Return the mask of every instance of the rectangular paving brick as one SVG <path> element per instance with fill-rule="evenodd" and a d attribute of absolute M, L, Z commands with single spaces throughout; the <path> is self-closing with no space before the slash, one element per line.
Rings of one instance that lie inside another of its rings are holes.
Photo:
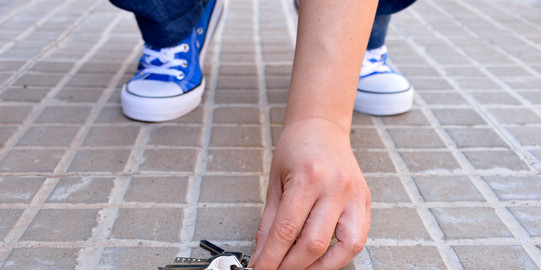
<path fill-rule="evenodd" d="M 95 150 L 82 150 L 78 151 L 73 161 L 68 170 L 68 171 L 73 172 L 121 172 L 125 167 L 129 157 L 130 151 L 128 150 L 97 149 Z"/>
<path fill-rule="evenodd" d="M 529 169 L 526 162 L 520 159 L 521 158 L 511 151 L 465 151 L 463 152 L 466 157 L 472 164 L 476 168 L 480 170 L 499 169 L 505 169 L 513 171 L 525 171 Z"/>
<path fill-rule="evenodd" d="M 80 203 L 85 204 L 100 203 L 104 203 L 108 202 L 112 190 L 114 186 L 114 178 L 110 177 L 93 177 L 88 176 L 84 177 L 68 177 L 59 179 L 57 184 L 46 202 L 51 203 L 56 203 L 75 204 Z"/>
<path fill-rule="evenodd" d="M 541 127 L 508 127 L 507 130 L 512 133 L 515 138 L 524 146 L 541 146 L 541 136 L 538 135 L 541 134 Z"/>
<path fill-rule="evenodd" d="M 52 123 L 73 124 L 77 124 L 84 123 L 88 116 L 90 111 L 90 107 L 80 106 L 73 107 L 63 106 L 52 106 L 43 110 L 39 117 L 36 119 L 36 123 Z"/>
<path fill-rule="evenodd" d="M 28 129 L 26 132 L 16 145 L 21 146 L 70 146 L 73 140 L 79 131 L 79 127 L 69 126 L 36 126 Z"/>
<path fill-rule="evenodd" d="M 421 194 L 425 201 L 480 201 L 484 200 L 483 197 L 468 178 L 464 176 L 415 176 L 414 179 Z"/>
<path fill-rule="evenodd" d="M 227 124 L 241 124 L 239 123 L 248 124 L 259 124 L 260 120 L 259 109 L 251 107 L 224 107 L 218 108 L 214 111 L 214 123 Z"/>
<path fill-rule="evenodd" d="M 48 94 L 51 89 L 50 88 L 34 87 L 29 88 L 19 87 L 10 87 L 2 92 L 0 95 L 0 99 L 3 101 L 14 102 L 26 102 L 39 103 Z"/>
<path fill-rule="evenodd" d="M 45 269 L 68 270 L 75 269 L 77 264 L 76 260 L 79 250 L 75 248 L 58 248 L 36 247 L 24 248 L 20 248 L 14 249 L 6 260 L 2 269 L 10 270 L 29 269 Z"/>
<path fill-rule="evenodd" d="M 132 177 L 129 187 L 124 197 L 124 201 L 128 202 L 169 203 L 186 203 L 186 195 L 188 191 L 188 177 Z"/>
<path fill-rule="evenodd" d="M 10 151 L 4 159 L 0 161 L 0 172 L 51 172 L 53 171 L 64 154 L 64 150 L 43 150 L 21 149 Z"/>
<path fill-rule="evenodd" d="M 512 237 L 512 235 L 493 209 L 482 207 L 459 207 L 455 208 L 434 208 L 430 209 L 440 225 L 445 235 L 446 239 L 459 239 L 492 238 Z"/>
<path fill-rule="evenodd" d="M 380 149 L 384 148 L 383 143 L 379 135 L 375 129 L 365 128 L 352 128 L 350 135 L 352 148 L 368 149 L 372 148 L 376 149 Z"/>
<path fill-rule="evenodd" d="M 455 159 L 450 152 L 440 151 L 420 151 L 418 152 L 401 152 L 400 154 L 406 164 L 408 168 L 411 172 L 451 172 L 455 171 L 460 170 L 459 164 Z"/>
<path fill-rule="evenodd" d="M 388 130 L 394 142 L 396 148 L 443 148 L 446 146 L 435 131 L 431 129 L 414 128 L 402 129 L 394 128 Z"/>
<path fill-rule="evenodd" d="M 14 126 L 0 126 L 0 146 L 3 147 L 6 142 L 10 139 L 12 135 L 16 130 L 17 128 Z"/>
<path fill-rule="evenodd" d="M 0 240 L 4 240 L 7 235 L 11 230 L 13 226 L 17 221 L 23 212 L 25 210 L 21 209 L 0 209 L 0 220 L 3 222 L 0 222 Z"/>
<path fill-rule="evenodd" d="M 211 171 L 240 172 L 261 172 L 263 168 L 262 165 L 263 155 L 262 150 L 257 150 L 249 149 L 251 150 L 235 149 L 226 150 L 218 149 L 210 150 L 209 153 L 208 170 Z"/>
<path fill-rule="evenodd" d="M 105 248 L 98 266 L 101 269 L 124 269 L 128 268 L 135 269 L 156 269 L 159 267 L 163 267 L 168 264 L 176 257 L 177 249 L 175 248 L 142 247 L 129 248 L 119 247 L 114 247 L 112 248 Z"/>
<path fill-rule="evenodd" d="M 110 239 L 136 239 L 157 241 L 170 242 L 179 242 L 179 232 L 183 216 L 183 209 L 179 208 L 140 209 L 134 208 L 124 208 L 119 210 L 118 216 L 112 229 Z"/>
<path fill-rule="evenodd" d="M 446 269 L 445 265 L 436 247 L 418 246 L 406 246 L 404 247 L 368 247 L 368 251 L 370 255 L 372 264 L 374 270 L 381 269 Z"/>
<path fill-rule="evenodd" d="M 446 129 L 446 131 L 456 144 L 458 148 L 493 147 L 507 147 L 507 145 L 501 138 L 498 134 L 491 129 L 487 128 L 458 128 L 454 129 Z"/>
<path fill-rule="evenodd" d="M 464 269 L 480 269 L 484 268 L 505 269 L 534 269 L 538 268 L 521 246 L 501 246 L 478 245 L 474 246 L 454 246 L 452 247 L 458 256 Z"/>
<path fill-rule="evenodd" d="M 253 104 L 257 105 L 259 102 L 259 93 L 255 90 L 241 90 L 235 89 L 231 90 L 225 89 L 221 89 L 217 91 L 216 90 L 215 103 L 220 104 Z"/>
<path fill-rule="evenodd" d="M 395 177 L 373 177 L 369 176 L 371 177 L 366 177 L 366 181 L 370 190 L 372 202 L 409 202 L 410 200 L 399 178 Z"/>
<path fill-rule="evenodd" d="M 13 124 L 22 123 L 28 115 L 32 110 L 32 107 L 23 105 L 11 106 L 7 105 L 9 106 L 0 106 L 0 124 L 8 124 L 15 123 Z"/>
<path fill-rule="evenodd" d="M 201 179 L 201 188 L 199 202 L 206 203 L 262 203 L 261 192 L 260 176 L 243 176 L 231 175 L 229 176 L 206 176 Z"/>
<path fill-rule="evenodd" d="M 95 88 L 91 87 L 64 87 L 55 97 L 57 100 L 66 102 L 75 103 L 96 103 L 103 94 L 104 88 L 102 87 Z"/>
<path fill-rule="evenodd" d="M 387 125 L 403 125 L 414 126 L 429 125 L 428 119 L 427 119 L 421 111 L 413 109 L 407 113 L 391 117 L 383 117 L 381 118 L 384 124 Z"/>
<path fill-rule="evenodd" d="M 476 100 L 482 104 L 491 105 L 497 104 L 506 105 L 519 105 L 520 103 L 518 100 L 511 95 L 505 92 L 501 91 L 491 92 L 484 91 L 480 92 L 474 92 L 470 94 L 476 99 Z"/>
<path fill-rule="evenodd" d="M 30 241 L 60 241 L 64 242 L 77 241 L 82 241 L 86 240 L 91 236 L 92 230 L 97 225 L 97 209 L 41 209 L 38 213 L 21 238 L 21 240 Z"/>
<path fill-rule="evenodd" d="M 196 219 L 195 227 L 194 240 L 206 239 L 210 239 L 218 241 L 239 240 L 251 241 L 255 239 L 261 213 L 261 209 L 257 207 L 230 207 L 226 208 L 212 207 L 208 207 L 204 208 L 198 208 L 197 221 Z"/>
<path fill-rule="evenodd" d="M 262 147 L 263 145 L 261 132 L 261 128 L 257 127 L 222 127 L 216 126 L 212 128 L 212 133 L 210 143 L 210 147 L 223 147 L 227 146 L 232 147 L 238 146 L 247 147 Z"/>
<path fill-rule="evenodd" d="M 123 126 L 112 126 L 102 127 L 93 127 L 89 132 L 86 138 L 83 143 L 83 146 L 92 146 L 96 147 L 111 146 L 129 146 L 134 144 L 137 137 L 139 133 L 139 127 L 133 126 L 121 127 Z"/>
<path fill-rule="evenodd" d="M 480 125 L 484 125 L 485 122 L 478 113 L 471 109 L 434 109 L 433 112 L 438 119 L 442 125 L 462 125 L 469 126 Z"/>
<path fill-rule="evenodd" d="M 148 142 L 149 145 L 164 146 L 200 146 L 201 142 L 201 127 L 197 126 L 155 126 L 152 130 L 150 138 Z"/>
<path fill-rule="evenodd" d="M 386 152 L 359 151 L 354 151 L 354 154 L 357 160 L 362 171 L 366 173 L 374 172 L 387 173 L 391 173 L 396 172 L 394 165 L 388 153 Z"/>
<path fill-rule="evenodd" d="M 519 222 L 527 231 L 531 237 L 537 237 L 541 236 L 541 228 L 539 225 L 539 220 L 538 218 L 541 214 L 541 207 L 531 207 L 525 206 L 527 207 L 508 207 L 509 211 L 516 217 Z"/>
<path fill-rule="evenodd" d="M 541 193 L 537 191 L 541 190 L 541 176 L 537 175 L 535 176 L 484 176 L 483 179 L 489 184 L 492 189 L 501 200 L 541 200 Z"/>
<path fill-rule="evenodd" d="M 30 177 L 0 177 L 0 203 L 4 204 L 11 203 L 28 203 L 32 200 L 34 196 L 38 191 L 45 180 L 44 178 Z"/>
<path fill-rule="evenodd" d="M 537 124 L 541 123 L 541 117 L 535 113 L 531 110 L 526 108 L 496 108 L 490 110 L 495 117 L 503 124 L 520 124 L 518 125 L 527 124 Z"/>
<path fill-rule="evenodd" d="M 427 103 L 427 104 L 432 105 L 466 105 L 467 101 L 458 93 L 454 92 L 423 92 L 425 93 L 420 93 L 420 94 Z"/>
<path fill-rule="evenodd" d="M 372 209 L 372 214 L 369 238 L 381 238 L 398 239 L 402 240 L 407 239 L 413 240 L 428 239 L 430 238 L 420 218 L 414 209 L 397 207 L 396 208 L 382 209 Z M 399 220 L 395 219 L 399 216 Z"/>
<path fill-rule="evenodd" d="M 150 149 L 145 151 L 144 156 L 144 162 L 140 165 L 140 170 L 145 171 L 180 171 L 191 172 L 194 170 L 198 152 L 197 150 L 187 149 Z"/>

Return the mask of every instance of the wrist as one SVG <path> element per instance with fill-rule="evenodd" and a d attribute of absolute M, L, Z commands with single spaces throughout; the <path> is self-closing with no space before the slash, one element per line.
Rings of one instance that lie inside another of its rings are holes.
<path fill-rule="evenodd" d="M 346 136 L 349 138 L 351 130 L 351 118 L 349 121 L 339 120 L 335 120 L 331 118 L 323 116 L 306 116 L 286 117 L 283 124 L 283 130 L 287 129 L 292 128 L 296 130 L 300 127 L 304 130 L 311 132 L 327 132 L 332 131 L 335 136 L 340 136 L 338 135 Z"/>

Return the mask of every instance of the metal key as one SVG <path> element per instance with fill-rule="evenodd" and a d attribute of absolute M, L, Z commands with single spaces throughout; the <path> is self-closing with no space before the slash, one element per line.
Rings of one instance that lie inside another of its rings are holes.
<path fill-rule="evenodd" d="M 194 270 L 203 270 L 207 268 L 213 260 L 221 256 L 232 256 L 236 257 L 241 264 L 243 268 L 236 266 L 232 266 L 231 269 L 236 270 L 251 270 L 251 268 L 244 268 L 247 266 L 250 256 L 246 255 L 242 252 L 226 251 L 223 249 L 206 240 L 202 240 L 200 243 L 200 247 L 210 252 L 213 257 L 206 259 L 195 258 L 181 257 L 176 257 L 171 264 L 158 268 L 158 270 L 171 270 L 175 269 Z"/>
<path fill-rule="evenodd" d="M 200 243 L 200 247 L 208 251 L 214 256 L 225 256 L 223 255 L 231 256 L 231 255 L 236 257 L 242 265 L 244 267 L 246 267 L 249 261 L 251 256 L 247 255 L 246 256 L 243 252 L 227 251 L 206 240 L 201 240 Z"/>
<path fill-rule="evenodd" d="M 203 270 L 208 267 L 212 260 L 208 259 L 189 258 L 185 257 L 176 257 L 171 264 L 166 265 L 164 268 L 157 268 L 160 270 L 185 269 L 183 270 Z"/>

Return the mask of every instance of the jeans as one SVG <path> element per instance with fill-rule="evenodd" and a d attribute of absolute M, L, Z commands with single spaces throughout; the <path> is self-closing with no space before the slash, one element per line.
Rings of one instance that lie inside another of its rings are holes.
<path fill-rule="evenodd" d="M 197 22 L 205 4 L 209 0 L 110 0 L 112 4 L 120 8 L 134 13 L 144 41 L 151 46 L 161 48 L 176 46 L 189 34 Z M 377 10 L 375 19 L 369 40 L 367 49 L 373 49 L 378 48 L 384 45 L 391 14 L 395 13 L 411 5 L 416 0 L 380 0 Z"/>
<path fill-rule="evenodd" d="M 406 8 L 415 2 L 417 0 L 380 0 L 377 9 L 375 18 L 368 43 L 367 50 L 379 48 L 385 44 L 385 40 L 387 33 L 389 23 L 391 18 L 391 14 L 396 13 Z"/>

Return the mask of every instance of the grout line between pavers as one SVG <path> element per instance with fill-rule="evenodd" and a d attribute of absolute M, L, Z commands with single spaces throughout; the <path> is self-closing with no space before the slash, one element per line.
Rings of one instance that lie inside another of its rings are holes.
<path fill-rule="evenodd" d="M 257 70 L 259 103 L 260 113 L 260 123 L 263 147 L 264 148 L 263 159 L 263 174 L 260 178 L 260 198 L 262 202 L 266 202 L 266 196 L 268 184 L 270 180 L 269 177 L 271 167 L 273 152 L 273 143 L 271 122 L 270 109 L 267 97 L 266 76 L 266 63 L 263 58 L 260 22 L 260 1 L 253 1 L 252 9 L 254 10 L 252 15 L 253 19 L 252 25 L 253 37 L 255 45 L 255 65 Z"/>
<path fill-rule="evenodd" d="M 459 3 L 459 4 L 473 12 L 478 16 L 490 22 L 491 25 L 496 26 L 500 29 L 512 34 L 518 39 L 522 42 L 539 50 L 541 50 L 541 45 L 533 41 L 521 34 L 515 31 L 510 27 L 506 26 L 498 21 L 491 18 L 484 13 L 479 11 L 477 8 L 473 7 L 467 3 Z M 516 13 L 512 13 L 507 9 L 501 8 L 501 5 L 494 5 L 492 1 L 483 1 L 483 5 L 488 5 L 495 9 L 499 10 L 501 12 L 505 13 L 509 16 L 513 17 L 528 25 L 541 31 L 541 27 L 537 24 L 533 23 Z M 523 67 L 526 67 L 527 70 L 537 75 L 537 77 L 540 77 L 540 73 L 533 69 L 528 65 L 525 65 L 522 61 L 518 59 L 513 56 L 513 60 L 516 61 L 521 62 Z M 500 47 L 496 44 L 491 44 L 497 48 Z M 458 3 L 457 1 L 453 2 Z"/>
<path fill-rule="evenodd" d="M 406 164 L 398 152 L 394 151 L 395 146 L 391 136 L 385 128 L 382 118 L 373 118 L 380 138 L 388 151 L 392 162 L 397 171 L 400 180 L 409 198 L 415 206 L 416 211 L 429 235 L 433 240 L 444 263 L 450 269 L 463 269 L 457 255 L 454 251 L 445 241 L 445 235 L 434 216 L 424 203 L 424 199 L 421 194 L 417 186 L 411 177 L 404 176 L 400 176 L 401 173 L 409 171 Z"/>
<path fill-rule="evenodd" d="M 18 13 L 28 7 L 33 5 L 34 3 L 38 1 L 39 0 L 31 0 L 33 1 L 28 1 L 28 3 L 22 5 L 14 9 L 10 12 L 1 18 L 0 19 L 0 24 L 1 24 L 10 19 Z"/>
<path fill-rule="evenodd" d="M 105 248 L 138 248 L 142 247 L 153 248 L 183 248 L 192 249 L 199 247 L 199 241 L 193 241 L 180 245 L 175 241 L 170 242 L 156 241 L 144 239 L 110 239 L 105 241 L 103 240 L 96 243 Z M 410 239 L 402 240 L 383 238 L 369 238 L 367 244 L 373 247 L 437 247 L 438 243 L 433 240 L 416 240 Z M 513 238 L 483 238 L 479 239 L 450 239 L 445 241 L 452 246 L 497 246 L 520 245 L 520 240 Z M 65 241 L 60 242 L 42 241 L 18 241 L 13 248 L 25 248 L 38 246 L 42 248 L 88 248 L 88 241 Z M 211 241 L 219 246 L 226 245 L 233 247 L 244 246 L 250 246 L 254 242 L 243 240 L 233 240 L 231 241 Z M 365 256 L 370 254 L 364 248 L 360 255 L 354 259 L 355 264 L 360 260 L 365 260 Z M 533 242 L 537 244 L 541 244 L 541 237 L 536 237 Z M 190 256 L 189 254 L 179 256 Z"/>
<path fill-rule="evenodd" d="M 207 163 L 211 158 L 208 151 L 212 134 L 212 129 L 213 117 L 215 106 L 215 100 L 220 64 L 221 50 L 223 46 L 223 33 L 227 20 L 229 12 L 229 5 L 228 1 L 224 1 L 224 10 L 222 15 L 222 20 L 214 35 L 213 40 L 214 51 L 212 61 L 212 67 L 210 81 L 206 78 L 207 87 L 206 92 L 206 97 L 203 109 L 203 120 L 201 134 L 201 147 L 197 159 L 193 177 L 189 177 L 188 186 L 188 190 L 186 196 L 187 206 L 184 210 L 179 236 L 182 248 L 179 252 L 178 256 L 187 256 L 191 254 L 189 243 L 192 243 L 196 228 L 197 223 L 198 203 L 201 192 L 202 177 L 207 173 Z"/>
<path fill-rule="evenodd" d="M 170 203 L 134 202 L 113 201 L 106 203 L 94 203 L 90 204 L 84 203 L 49 203 L 40 206 L 40 209 L 94 209 L 117 208 L 124 208 L 128 209 L 141 208 L 143 209 L 148 208 L 177 208 L 182 209 L 187 207 L 188 203 Z M 423 206 L 427 208 L 453 208 L 476 207 L 491 207 L 494 205 L 485 201 L 434 201 L 428 202 L 424 201 Z M 251 202 L 249 203 L 197 203 L 197 208 L 208 207 L 216 208 L 245 207 L 249 208 L 254 207 L 260 207 L 264 204 L 260 202 Z M 410 208 L 415 209 L 418 205 L 411 202 L 372 202 L 372 209 Z M 521 201 L 513 200 L 495 202 L 501 207 L 515 207 L 526 206 L 537 207 L 541 206 L 541 201 L 535 200 L 525 200 Z M 123 196 L 124 192 L 120 186 L 129 185 L 129 177 L 117 177 L 116 181 L 122 181 L 116 184 L 120 187 L 114 189 L 111 196 L 116 197 Z M 29 209 L 33 207 L 26 203 L 14 203 L 10 204 L 0 204 L 0 209 Z M 128 179 L 128 180 L 118 180 L 119 179 Z"/>
<path fill-rule="evenodd" d="M 498 198 L 490 186 L 479 177 L 471 175 L 470 179 L 480 193 L 492 206 L 501 220 L 513 235 L 521 241 L 522 246 L 530 256 L 534 260 L 536 264 L 540 265 L 540 255 L 541 251 L 533 246 L 528 233 L 520 224 L 516 218 L 510 214 L 506 208 L 500 206 Z M 439 65 L 432 57 L 422 50 L 418 49 L 417 43 L 410 38 L 405 38 L 412 48 L 414 48 L 434 69 L 440 73 L 442 77 L 456 89 L 458 93 L 462 95 L 472 106 L 491 126 L 497 132 L 499 128 L 497 121 L 493 120 L 490 114 L 481 108 L 480 105 L 467 95 L 456 85 L 454 81 L 448 78 L 443 70 Z M 450 45 L 461 54 L 466 54 L 452 44 L 447 38 L 435 30 L 415 11 L 411 11 L 415 18 L 419 21 L 437 37 Z M 452 146 L 450 151 L 455 152 L 455 158 L 461 167 L 474 175 L 475 170 L 469 161 Z M 440 137 L 446 144 L 453 145 L 452 139 L 442 132 L 439 132 Z M 438 121 L 426 108 L 424 113 L 428 113 L 429 120 L 437 125 Z M 520 150 L 514 144 L 509 143 L 509 139 L 505 135 L 503 139 L 512 146 L 515 153 Z M 423 103 L 422 97 L 416 97 Z"/>
<path fill-rule="evenodd" d="M 537 174 L 541 168 L 539 165 L 536 166 L 535 160 L 537 160 L 532 154 L 527 151 L 522 151 L 522 147 L 519 141 L 507 131 L 497 119 L 470 95 L 461 90 L 454 80 L 443 75 L 447 82 L 454 87 L 467 102 L 472 105 L 473 109 L 481 115 L 493 129 L 512 149 L 521 159 L 529 161 L 528 167 L 534 166 Z M 453 44 L 453 42 L 447 37 L 431 27 L 428 22 L 424 19 L 416 11 L 411 11 L 415 18 L 433 32 L 435 36 L 453 48 L 477 67 L 483 67 L 483 64 L 468 56 L 466 52 Z M 507 93 L 519 100 L 524 107 L 528 108 L 541 117 L 541 112 L 538 112 L 528 100 L 521 96 L 491 73 L 485 70 L 485 68 L 480 68 L 479 70 L 497 84 Z M 432 7 L 448 17 L 465 31 L 478 38 L 477 34 L 462 23 L 458 21 L 449 13 L 440 7 L 430 2 L 426 2 Z M 493 47 L 515 61 L 521 61 L 516 59 L 504 50 L 493 44 L 489 44 Z M 441 68 L 435 68 L 436 61 L 431 65 L 442 74 L 445 74 Z M 522 62 L 518 62 L 524 67 L 529 67 Z M 420 54 L 425 54 L 427 53 L 419 51 Z"/>
<path fill-rule="evenodd" d="M 0 256 L 4 255 L 8 256 L 11 251 L 10 244 L 18 241 L 31 223 L 33 219 L 36 215 L 40 208 L 53 190 L 60 178 L 55 177 L 54 174 L 49 179 L 48 177 L 36 194 L 30 205 L 33 206 L 24 211 L 21 217 L 13 227 L 17 229 L 11 231 L 6 237 L 5 243 L 8 243 L 5 250 L 0 252 Z M 100 47 L 104 44 L 99 42 L 93 47 L 94 50 L 89 51 L 81 60 L 80 65 L 75 65 L 74 69 L 80 68 L 81 64 L 98 50 L 96 49 Z M 62 84 L 68 81 L 71 75 L 67 74 L 59 84 L 58 89 L 60 89 Z M 49 93 L 45 99 L 46 100 L 39 105 L 44 105 L 48 99 L 53 94 Z M 38 113 L 34 113 L 32 118 L 37 117 Z M 1 262 L 5 260 L 5 258 L 0 257 Z M 107 37 L 104 35 L 101 40 L 102 41 Z M 56 167 L 61 166 L 61 161 Z M 22 132 L 19 128 L 19 133 L 23 133 Z M 51 92 L 55 92 L 53 89 Z M 118 18 L 120 18 L 119 14 Z"/>
<path fill-rule="evenodd" d="M 124 61 L 109 83 L 96 103 L 92 108 L 85 122 L 73 140 L 70 148 L 66 152 L 55 170 L 55 174 L 65 173 L 75 158 L 78 146 L 82 145 L 104 105 L 116 89 L 116 87 L 121 81 L 131 62 L 133 62 L 141 49 L 142 44 L 140 43 L 133 47 L 131 54 Z M 87 245 L 80 250 L 76 259 L 77 263 L 77 269 L 97 269 L 99 263 L 105 247 L 101 244 L 111 233 L 110 229 L 113 225 L 118 215 L 119 208 L 106 208 L 98 211 L 97 216 L 97 225 L 92 230 L 92 234 L 87 241 Z M 74 67 L 68 74 L 75 74 L 82 66 L 86 62 L 110 39 L 111 33 L 127 13 L 120 11 L 108 25 L 102 33 L 102 37 L 93 47 Z M 122 202 L 122 199 L 129 186 L 131 178 L 127 177 L 115 177 L 114 182 L 114 186 L 111 192 L 108 203 L 117 203 Z M 130 155 L 123 172 L 128 172 L 137 167 L 141 159 L 133 158 L 139 156 L 140 148 L 136 147 Z M 136 140 L 136 145 L 143 140 L 148 139 L 148 132 L 145 133 L 145 128 L 141 128 Z M 58 89 L 61 89 L 64 84 L 68 82 L 68 79 L 62 80 Z"/>
<path fill-rule="evenodd" d="M 90 171 L 88 172 L 74 172 L 60 173 L 28 172 L 6 173 L 0 173 L 0 177 L 45 177 L 56 177 L 60 178 L 65 177 L 117 177 L 140 176 L 160 176 L 164 177 L 179 176 L 193 176 L 193 172 L 157 171 L 144 171 L 131 173 L 119 172 Z M 428 176 L 469 176 L 473 177 L 477 176 L 481 177 L 496 176 L 534 176 L 539 175 L 524 171 L 513 171 L 505 169 L 492 169 L 488 170 L 478 170 L 475 172 L 438 171 L 438 170 L 402 173 L 388 172 L 363 172 L 364 177 L 405 177 Z M 204 174 L 210 176 L 265 176 L 258 172 L 253 172 L 249 171 L 245 172 L 237 171 L 233 172 L 225 171 L 214 171 Z M 440 153 L 444 151 L 401 151 L 402 152 Z M 376 151 L 367 151 L 367 153 L 389 153 L 384 150 L 378 150 Z M 536 148 L 531 150 L 540 150 Z"/>
<path fill-rule="evenodd" d="M 28 28 L 19 34 L 9 42 L 3 45 L 0 49 L 0 54 L 2 54 L 14 46 L 18 42 L 29 36 L 33 32 L 42 24 L 50 18 L 55 14 L 73 1 L 74 0 L 67 0 L 60 5 L 54 8 L 54 9 L 38 20 Z M 42 49 L 41 51 L 45 51 L 49 49 L 50 46 Z M 4 18 L 0 19 L 0 23 L 3 23 Z M 32 4 L 34 3 L 26 4 L 25 7 Z M 7 82 L 8 84 L 10 80 L 8 78 Z M 11 16 L 15 16 L 14 12 Z M 19 11 L 21 10 L 17 10 L 17 12 Z M 6 84 L 6 82 L 3 83 Z"/>
<path fill-rule="evenodd" d="M 80 26 L 101 3 L 103 0 L 101 1 L 97 1 L 73 23 L 54 40 L 49 42 L 50 43 L 39 51 L 36 56 L 26 61 L 24 65 L 20 67 L 18 71 L 1 84 L 0 89 L 6 89 L 18 79 L 34 65 L 37 61 L 58 48 L 58 45 L 62 43 L 69 35 L 73 30 Z M 69 3 L 75 0 L 68 0 L 63 4 L 57 7 L 25 31 L 16 37 L 15 42 L 9 43 L 0 48 L 0 55 L 15 45 L 17 41 L 25 38 L 35 31 L 36 28 L 54 15 Z"/>
<path fill-rule="evenodd" d="M 45 107 L 47 107 L 54 97 L 68 82 L 72 78 L 74 73 L 91 57 L 93 56 L 100 46 L 104 45 L 104 35 L 100 40 L 102 44 L 97 44 L 78 61 L 74 65 L 70 71 L 66 74 L 56 86 L 51 89 L 38 105 L 34 105 L 32 111 L 26 118 L 23 123 L 4 145 L 4 146 L 0 151 L 0 160 L 4 159 L 9 151 L 19 140 L 25 134 L 29 127 L 28 123 L 33 123 L 39 116 Z M 57 39 L 57 43 L 60 39 L 65 39 L 73 30 L 81 25 L 90 15 L 100 2 L 99 1 L 88 9 L 85 15 L 80 17 L 78 21 L 71 26 L 68 30 L 64 31 L 60 38 Z M 44 51 L 43 53 L 33 59 L 29 60 L 29 64 L 20 69 L 21 74 L 32 66 L 37 61 L 54 51 L 57 47 L 53 47 Z"/>
<path fill-rule="evenodd" d="M 0 266 L 2 266 L 6 261 L 13 248 L 23 235 L 27 228 L 31 223 L 34 218 L 37 214 L 40 209 L 40 206 L 44 203 L 51 193 L 58 182 L 58 178 L 47 178 L 42 185 L 29 204 L 29 206 L 21 215 L 17 221 L 9 232 L 4 238 L 2 245 L 0 245 Z"/>
<path fill-rule="evenodd" d="M 467 239 L 468 238 L 460 239 L 446 239 L 445 242 L 450 246 L 497 246 L 520 245 L 522 243 L 519 239 L 511 237 L 507 237 L 505 238 L 489 238 Z M 371 246 L 382 247 L 390 247 L 388 246 L 397 247 L 422 246 L 432 246 L 436 247 L 440 244 L 436 241 L 432 240 L 424 240 L 420 239 L 416 240 L 409 239 L 401 240 L 385 238 L 369 238 L 368 244 Z M 541 238 L 536 238 L 533 242 L 538 244 L 541 243 Z M 462 267 L 460 263 L 458 267 Z"/>

